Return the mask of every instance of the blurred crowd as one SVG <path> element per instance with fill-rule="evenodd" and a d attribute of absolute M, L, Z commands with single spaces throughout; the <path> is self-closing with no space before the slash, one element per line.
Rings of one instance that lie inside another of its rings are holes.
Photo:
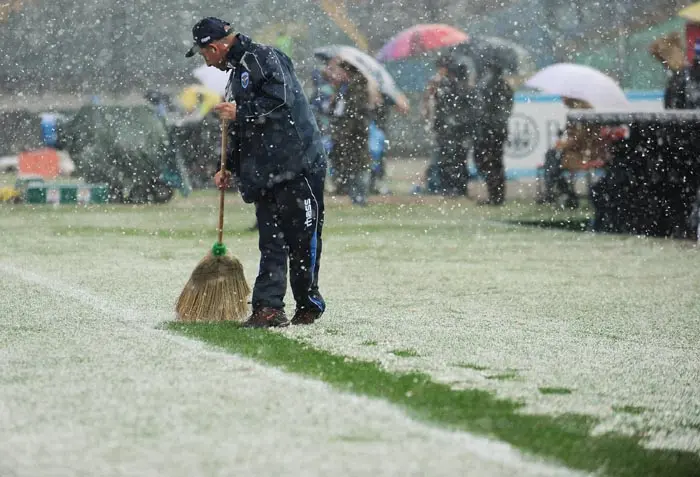
<path fill-rule="evenodd" d="M 547 152 L 542 170 L 543 188 L 537 200 L 542 203 L 559 203 L 569 208 L 578 207 L 578 195 L 574 189 L 572 176 L 582 172 L 588 174 L 592 171 L 604 168 L 613 159 L 616 143 L 629 138 L 629 128 L 607 126 L 595 129 L 581 124 L 571 123 L 564 129 L 560 130 L 554 147 Z M 667 82 L 664 90 L 663 105 L 665 110 L 700 110 L 700 40 L 695 41 L 692 55 L 686 55 L 684 43 L 685 39 L 677 32 L 673 32 L 652 42 L 649 46 L 648 52 L 661 63 L 667 75 Z M 562 99 L 569 110 L 595 110 L 594 106 L 586 101 L 566 97 Z M 595 185 L 600 189 L 605 183 Z"/>
<path fill-rule="evenodd" d="M 484 61 L 482 71 L 470 71 L 468 63 L 460 63 L 450 56 L 438 58 L 436 65 L 438 71 L 429 82 L 423 97 L 421 113 L 431 124 L 436 147 L 427 176 L 426 186 L 429 192 L 451 196 L 468 195 L 469 172 L 468 157 L 472 152 L 476 169 L 486 182 L 489 197 L 484 203 L 499 205 L 505 200 L 505 173 L 503 161 L 504 147 L 508 137 L 508 122 L 513 108 L 513 91 L 506 79 L 502 67 L 496 62 Z"/>
<path fill-rule="evenodd" d="M 497 206 L 504 203 L 506 196 L 504 149 L 508 142 L 508 128 L 514 105 L 514 78 L 532 75 L 533 71 L 523 67 L 527 62 L 527 53 L 501 39 L 470 37 L 458 30 L 442 25 L 419 25 L 397 35 L 374 58 L 355 48 L 342 45 L 331 45 L 315 50 L 315 57 L 324 61 L 313 68 L 306 92 L 319 124 L 329 158 L 330 189 L 335 194 L 348 196 L 353 204 L 364 206 L 371 194 L 390 194 L 386 174 L 387 133 L 393 114 L 420 114 L 433 139 L 434 148 L 422 182 L 413 192 L 453 197 L 468 196 L 474 171 L 486 185 L 487 197 L 480 204 Z M 219 123 L 211 109 L 222 99 L 224 85 L 207 82 L 195 73 L 201 84 L 193 84 L 173 95 L 158 91 L 146 91 L 145 96 L 158 123 L 139 112 L 139 122 L 115 125 L 115 119 L 127 113 L 97 108 L 97 104 L 83 110 L 62 129 L 62 144 L 76 161 L 79 170 L 89 170 L 95 180 L 115 182 L 113 190 L 135 189 L 120 178 L 128 176 L 128 167 L 141 152 L 133 150 L 135 141 L 116 141 L 121 137 L 135 136 L 147 127 L 153 131 L 153 150 L 168 158 L 167 167 L 153 167 L 149 184 L 164 183 L 173 187 L 199 188 L 210 186 L 219 153 Z M 610 145 L 625 138 L 624 128 L 593 129 L 573 123 L 559 131 L 554 146 L 545 153 L 540 171 L 542 188 L 537 199 L 542 203 L 562 203 L 569 208 L 579 204 L 572 179 L 576 174 L 601 168 L 611 158 Z M 680 34 L 672 34 L 655 41 L 648 51 L 662 63 L 669 76 L 663 103 L 667 109 L 700 109 L 700 41 L 696 42 L 694 60 L 687 62 Z M 418 56 L 435 65 L 435 75 L 427 81 L 419 106 L 411 108 L 385 68 L 383 63 Z M 96 124 L 103 124 L 103 135 L 92 134 L 93 142 L 102 141 L 114 163 L 124 165 L 116 174 L 114 167 L 95 167 L 95 146 L 87 147 L 86 136 L 78 129 L 88 123 L 93 131 L 100 129 Z M 546 92 L 560 96 L 568 110 L 597 109 L 598 104 L 554 90 Z M 128 134 L 108 131 L 133 128 Z"/>
<path fill-rule="evenodd" d="M 438 56 L 435 76 L 427 83 L 420 107 L 421 113 L 433 133 L 435 147 L 430 163 L 426 171 L 424 192 L 449 196 L 467 196 L 469 179 L 469 157 L 473 156 L 477 171 L 486 181 L 489 195 L 483 204 L 501 205 L 505 197 L 505 173 L 503 163 L 504 148 L 508 135 L 508 121 L 513 107 L 513 91 L 505 78 L 503 70 L 497 62 L 485 62 L 481 70 L 470 69 L 469 63 L 449 55 Z M 325 68 L 314 73 L 311 100 L 328 141 L 327 145 L 331 167 L 331 182 L 336 193 L 350 196 L 353 204 L 364 205 L 369 194 L 390 193 L 382 182 L 387 171 L 384 164 L 385 130 L 393 110 L 400 109 L 391 97 L 375 92 L 365 74 L 348 62 L 336 57 L 330 60 Z"/>

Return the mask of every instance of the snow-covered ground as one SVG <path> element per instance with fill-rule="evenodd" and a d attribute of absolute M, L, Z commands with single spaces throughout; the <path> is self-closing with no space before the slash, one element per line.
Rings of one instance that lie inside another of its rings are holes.
<path fill-rule="evenodd" d="M 314 328 L 293 327 L 282 333 L 330 351 L 381 363 L 389 370 L 419 369 L 454 387 L 489 389 L 499 396 L 525 402 L 524 412 L 543 414 L 581 413 L 601 419 L 594 432 L 614 431 L 645 436 L 645 446 L 700 451 L 700 270 L 696 248 L 670 241 L 510 228 L 464 217 L 461 223 L 453 211 L 448 214 L 459 225 L 420 231 L 412 229 L 384 234 L 375 231 L 364 236 L 360 251 L 357 236 L 349 234 L 329 238 L 329 262 L 334 249 L 343 253 L 342 280 L 338 282 L 331 264 L 322 273 L 322 290 L 331 296 L 328 312 Z M 546 388 L 563 388 L 568 394 L 546 394 Z M 411 350 L 416 356 L 396 356 L 395 350 Z"/>
<path fill-rule="evenodd" d="M 170 319 L 174 301 L 197 261 L 206 253 L 216 218 L 212 199 L 193 198 L 154 208 L 109 207 L 105 209 L 44 208 L 31 212 L 21 207 L 0 207 L 0 475 L 230 475 L 232 468 L 244 475 L 471 475 L 566 475 L 571 472 L 527 457 L 505 445 L 416 423 L 387 403 L 335 392 L 324 384 L 288 375 L 156 329 L 156 324 Z M 700 451 L 700 275 L 696 250 L 673 242 L 516 228 L 492 221 L 494 212 L 479 212 L 453 202 L 448 205 L 352 210 L 329 208 L 320 281 L 330 309 L 317 326 L 292 328 L 281 332 L 337 353 L 379 361 L 389 370 L 419 369 L 452 386 L 484 389 L 526 402 L 525 412 L 552 414 L 579 412 L 602 418 L 597 431 L 645 432 L 648 445 Z M 228 234 L 224 240 L 245 265 L 251 282 L 257 266 L 256 234 Z M 226 215 L 230 230 L 245 230 L 252 222 L 251 207 L 239 207 L 233 198 Z M 568 389 L 571 394 L 541 394 L 544 387 Z M 417 356 L 403 357 L 391 353 L 397 350 L 413 350 Z"/>
<path fill-rule="evenodd" d="M 51 259 L 33 260 L 21 250 L 3 251 L 0 266 L 2 292 L 0 311 L 0 476 L 15 477 L 99 475 L 104 476 L 214 476 L 218 475 L 379 476 L 412 475 L 567 476 L 579 474 L 524 455 L 510 446 L 464 433 L 446 431 L 415 422 L 387 403 L 337 392 L 322 383 L 290 375 L 157 329 L 158 322 L 171 317 L 165 282 L 179 285 L 165 278 L 171 266 L 154 266 L 135 252 L 138 240 L 130 239 L 131 247 L 106 250 L 86 263 L 93 252 L 85 242 L 72 245 L 63 239 L 62 254 Z M 92 271 L 82 274 L 77 261 L 72 268 L 66 260 L 78 258 Z M 153 306 L 143 299 L 152 292 L 160 305 Z M 85 283 L 100 273 L 105 275 L 90 284 Z"/>

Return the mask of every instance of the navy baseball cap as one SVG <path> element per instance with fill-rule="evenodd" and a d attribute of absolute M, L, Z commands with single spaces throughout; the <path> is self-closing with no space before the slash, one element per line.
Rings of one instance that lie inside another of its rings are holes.
<path fill-rule="evenodd" d="M 187 57 L 191 57 L 195 55 L 199 49 L 215 41 L 222 39 L 232 33 L 229 23 L 214 17 L 207 17 L 197 22 L 192 29 L 194 44 L 185 56 Z"/>

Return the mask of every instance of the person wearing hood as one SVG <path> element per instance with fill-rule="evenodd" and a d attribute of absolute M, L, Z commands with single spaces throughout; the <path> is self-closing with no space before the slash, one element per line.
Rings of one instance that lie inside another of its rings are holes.
<path fill-rule="evenodd" d="M 194 45 L 185 56 L 201 55 L 208 65 L 230 73 L 224 101 L 213 108 L 221 118 L 229 121 L 230 144 L 225 173 L 219 170 L 214 177 L 217 187 L 226 188 L 235 182 L 245 202 L 255 204 L 261 256 L 258 275 L 253 288 L 252 302 L 253 312 L 244 327 L 282 327 L 290 324 L 284 311 L 288 266 L 296 308 L 291 324 L 310 324 L 320 318 L 325 309 L 325 303 L 319 291 L 318 278 L 322 242 L 321 235 L 324 217 L 323 193 L 327 159 L 316 121 L 290 58 L 278 49 L 257 43 L 232 29 L 230 23 L 209 16 L 197 22 L 192 29 Z"/>

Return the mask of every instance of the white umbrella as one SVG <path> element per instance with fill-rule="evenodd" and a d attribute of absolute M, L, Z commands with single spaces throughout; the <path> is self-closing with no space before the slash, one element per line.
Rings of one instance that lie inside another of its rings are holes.
<path fill-rule="evenodd" d="M 382 93 L 392 99 L 399 109 L 404 110 L 408 110 L 408 100 L 395 83 L 394 79 L 384 66 L 375 59 L 366 53 L 354 47 L 343 45 L 332 45 L 324 47 L 318 48 L 314 50 L 314 55 L 324 61 L 328 61 L 334 57 L 338 57 L 349 63 L 359 70 L 363 75 L 377 82 L 379 88 Z"/>
<path fill-rule="evenodd" d="M 206 65 L 202 65 L 193 71 L 194 77 L 202 83 L 206 87 L 216 92 L 222 96 L 224 96 L 229 77 L 229 72 L 222 71 L 214 67 L 210 67 Z"/>
<path fill-rule="evenodd" d="M 587 101 L 594 109 L 629 109 L 630 104 L 623 91 L 613 79 L 601 72 L 589 66 L 567 63 L 560 63 L 546 67 L 527 80 L 525 86 L 537 89 L 547 93 Z"/>

